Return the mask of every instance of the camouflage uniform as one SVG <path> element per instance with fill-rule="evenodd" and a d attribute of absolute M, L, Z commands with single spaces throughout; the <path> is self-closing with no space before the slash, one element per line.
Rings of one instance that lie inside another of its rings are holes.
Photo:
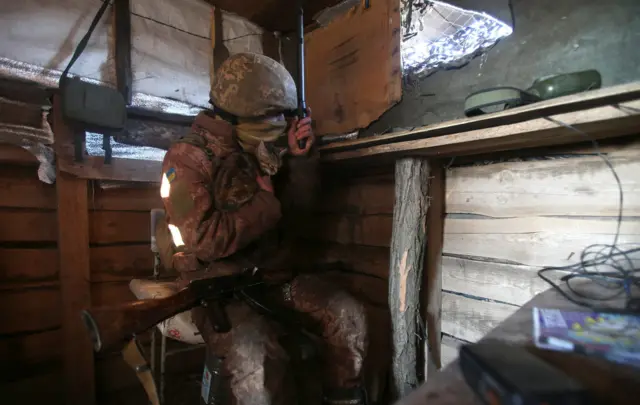
<path fill-rule="evenodd" d="M 273 262 L 269 257 L 273 252 L 263 247 L 274 241 L 276 229 L 281 222 L 281 204 L 274 194 L 261 189 L 255 179 L 260 167 L 255 158 L 239 147 L 232 124 L 203 111 L 194 121 L 190 135 L 170 148 L 163 162 L 162 196 L 177 252 L 172 256 L 172 264 L 185 280 L 240 271 L 250 264 L 272 269 Z M 233 329 L 224 335 L 215 333 L 204 308 L 194 309 L 194 319 L 210 351 L 222 359 L 223 373 L 229 380 L 227 387 L 228 403 L 259 405 L 293 403 L 290 357 L 278 342 L 283 333 L 281 325 L 259 314 L 242 302 L 231 302 L 226 308 Z M 362 367 L 367 345 L 367 326 L 363 306 L 348 294 L 320 280 L 315 275 L 300 275 L 283 288 L 268 292 L 272 299 L 295 312 L 325 339 L 323 378 L 324 396 L 327 403 L 361 404 Z"/>

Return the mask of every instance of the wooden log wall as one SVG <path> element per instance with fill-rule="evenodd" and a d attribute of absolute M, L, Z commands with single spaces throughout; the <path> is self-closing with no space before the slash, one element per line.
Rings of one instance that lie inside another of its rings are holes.
<path fill-rule="evenodd" d="M 29 152 L 13 146 L 1 145 L 3 159 L 0 163 L 0 359 L 0 396 L 5 404 L 43 403 L 63 404 L 62 342 L 60 329 L 61 319 L 61 299 L 58 278 L 57 226 L 56 221 L 56 191 L 54 186 L 39 182 L 37 175 L 37 162 Z"/>
<path fill-rule="evenodd" d="M 366 371 L 369 398 L 376 403 L 387 400 L 390 394 L 391 332 L 391 323 L 388 302 L 388 279 L 390 231 L 394 200 L 394 189 L 393 170 L 391 167 L 384 175 L 346 175 L 338 173 L 324 173 L 322 197 L 316 213 L 311 221 L 301 248 L 310 260 L 331 262 L 340 261 L 344 263 L 352 270 L 364 274 L 324 274 L 323 277 L 332 277 L 364 303 L 368 311 L 370 343 Z"/>
<path fill-rule="evenodd" d="M 61 328 L 63 312 L 59 278 L 58 233 L 56 186 L 40 182 L 37 177 L 37 162 L 31 154 L 17 147 L 0 143 L 0 359 L 0 394 L 3 404 L 41 403 L 62 404 L 64 400 L 63 342 Z M 88 185 L 90 274 L 90 291 L 92 304 L 98 306 L 124 302 L 135 298 L 128 288 L 130 279 L 149 277 L 153 270 L 153 258 L 150 248 L 149 210 L 162 207 L 157 187 L 137 187 L 127 186 L 103 190 L 90 181 Z M 144 393 L 136 377 L 116 352 L 95 356 L 95 383 L 97 404 L 126 403 L 146 403 Z M 187 373 L 201 372 L 204 350 L 191 353 L 170 358 L 167 364 L 170 377 L 182 378 Z M 149 346 L 149 336 L 142 336 L 143 343 Z"/>
<path fill-rule="evenodd" d="M 583 248 L 592 243 L 607 243 L 612 240 L 617 210 L 617 190 L 612 176 L 601 160 L 588 149 L 574 149 L 561 157 L 455 167 L 446 170 L 446 216 L 442 266 L 442 363 L 453 360 L 462 341 L 476 341 L 535 294 L 548 288 L 534 273 L 541 266 L 574 263 Z M 37 180 L 35 159 L 19 148 L 4 146 L 0 147 L 0 309 L 0 391 L 4 403 L 30 403 L 46 399 L 48 403 L 63 403 L 61 321 L 55 188 Z M 370 321 L 370 355 L 366 371 L 371 398 L 381 399 L 388 390 L 390 356 L 388 294 L 389 249 L 394 198 L 392 169 L 380 175 L 325 175 L 323 197 L 299 252 L 310 261 L 343 261 L 355 270 L 375 277 L 351 274 L 326 274 L 353 292 L 367 305 Z M 133 299 L 127 285 L 131 278 L 149 276 L 152 270 L 152 257 L 149 248 L 149 209 L 161 206 L 156 188 L 127 188 L 103 190 L 88 184 L 91 299 L 95 306 Z M 639 143 L 603 147 L 620 176 L 625 194 L 625 217 L 619 242 L 640 244 L 640 183 L 636 174 L 640 168 Z M 95 358 L 95 376 L 98 403 L 114 403 L 134 398 L 140 401 L 144 396 L 133 374 L 115 354 Z M 202 353 L 172 359 L 176 371 L 199 373 L 202 363 Z"/>
<path fill-rule="evenodd" d="M 460 343 L 476 341 L 538 293 L 550 287 L 535 274 L 542 266 L 555 266 L 576 263 L 583 249 L 593 243 L 611 243 L 614 235 L 618 205 L 617 185 L 609 169 L 589 146 L 529 152 L 520 160 L 489 164 L 482 160 L 446 169 L 445 225 L 442 264 L 442 335 L 441 353 L 443 366 L 455 359 Z M 389 168 L 388 174 L 342 180 L 333 174 L 334 184 L 325 190 L 324 202 L 308 236 L 318 246 L 323 246 L 328 257 L 339 258 L 353 264 L 356 268 L 380 275 L 388 274 L 394 194 L 392 172 Z M 619 243 L 640 243 L 640 223 L 637 219 L 640 209 L 640 142 L 627 140 L 621 144 L 602 146 L 601 150 L 610 159 L 621 179 L 624 192 L 624 217 Z"/>

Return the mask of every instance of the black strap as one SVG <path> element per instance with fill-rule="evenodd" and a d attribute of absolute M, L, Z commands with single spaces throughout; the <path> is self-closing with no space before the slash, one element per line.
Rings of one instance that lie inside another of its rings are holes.
<path fill-rule="evenodd" d="M 104 0 L 102 5 L 95 16 L 87 32 L 78 44 L 72 56 L 70 61 L 63 72 L 60 78 L 59 83 L 60 87 L 66 79 L 69 71 L 72 66 L 84 50 L 89 40 L 99 21 L 102 17 L 107 8 L 110 4 L 108 0 Z"/>
<path fill-rule="evenodd" d="M 222 119 L 228 122 L 232 125 L 237 125 L 238 121 L 238 117 L 236 115 L 232 114 L 221 108 L 212 103 L 214 113 Z"/>

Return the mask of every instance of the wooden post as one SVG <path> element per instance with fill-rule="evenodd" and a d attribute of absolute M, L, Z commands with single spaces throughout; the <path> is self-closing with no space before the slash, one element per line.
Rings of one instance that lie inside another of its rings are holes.
<path fill-rule="evenodd" d="M 87 332 L 82 324 L 80 314 L 81 310 L 91 306 L 90 283 L 88 204 L 87 181 L 62 172 L 58 167 L 56 183 L 57 194 L 58 240 L 60 280 L 62 307 L 63 360 L 64 364 L 66 404 L 90 405 L 95 403 L 94 359 L 92 345 Z M 65 123 L 62 117 L 59 96 L 54 101 L 54 133 L 56 143 L 65 142 L 73 138 L 72 130 Z"/>
<path fill-rule="evenodd" d="M 413 390 L 419 383 L 416 366 L 420 347 L 417 324 L 420 316 L 419 310 L 420 304 L 419 292 L 422 281 L 422 272 L 424 263 L 426 243 L 426 219 L 428 207 L 429 164 L 424 158 L 402 158 L 395 163 L 395 199 L 390 257 L 389 302 L 392 326 L 392 340 L 393 344 L 392 365 L 393 391 L 399 397 L 403 397 Z"/>
<path fill-rule="evenodd" d="M 133 78 L 131 64 L 131 25 L 130 0 L 115 0 L 114 5 L 115 47 L 116 76 L 118 89 L 124 98 L 128 106 L 132 101 L 132 86 Z"/>
<path fill-rule="evenodd" d="M 441 161 L 432 161 L 429 191 L 429 209 L 427 215 L 427 252 L 425 272 L 423 278 L 421 310 L 426 325 L 427 335 L 425 346 L 424 380 L 426 381 L 429 373 L 441 368 L 441 316 L 442 294 L 442 254 L 444 227 L 445 209 L 445 170 Z"/>

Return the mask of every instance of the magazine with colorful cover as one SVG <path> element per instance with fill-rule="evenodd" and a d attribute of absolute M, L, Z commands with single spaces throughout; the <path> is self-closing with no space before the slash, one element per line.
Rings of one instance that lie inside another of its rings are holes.
<path fill-rule="evenodd" d="M 553 350 L 574 352 L 594 356 L 603 357 L 612 361 L 640 367 L 640 316 L 613 313 L 581 311 L 569 311 L 554 309 L 533 308 L 534 328 L 534 342 L 537 347 Z"/>

